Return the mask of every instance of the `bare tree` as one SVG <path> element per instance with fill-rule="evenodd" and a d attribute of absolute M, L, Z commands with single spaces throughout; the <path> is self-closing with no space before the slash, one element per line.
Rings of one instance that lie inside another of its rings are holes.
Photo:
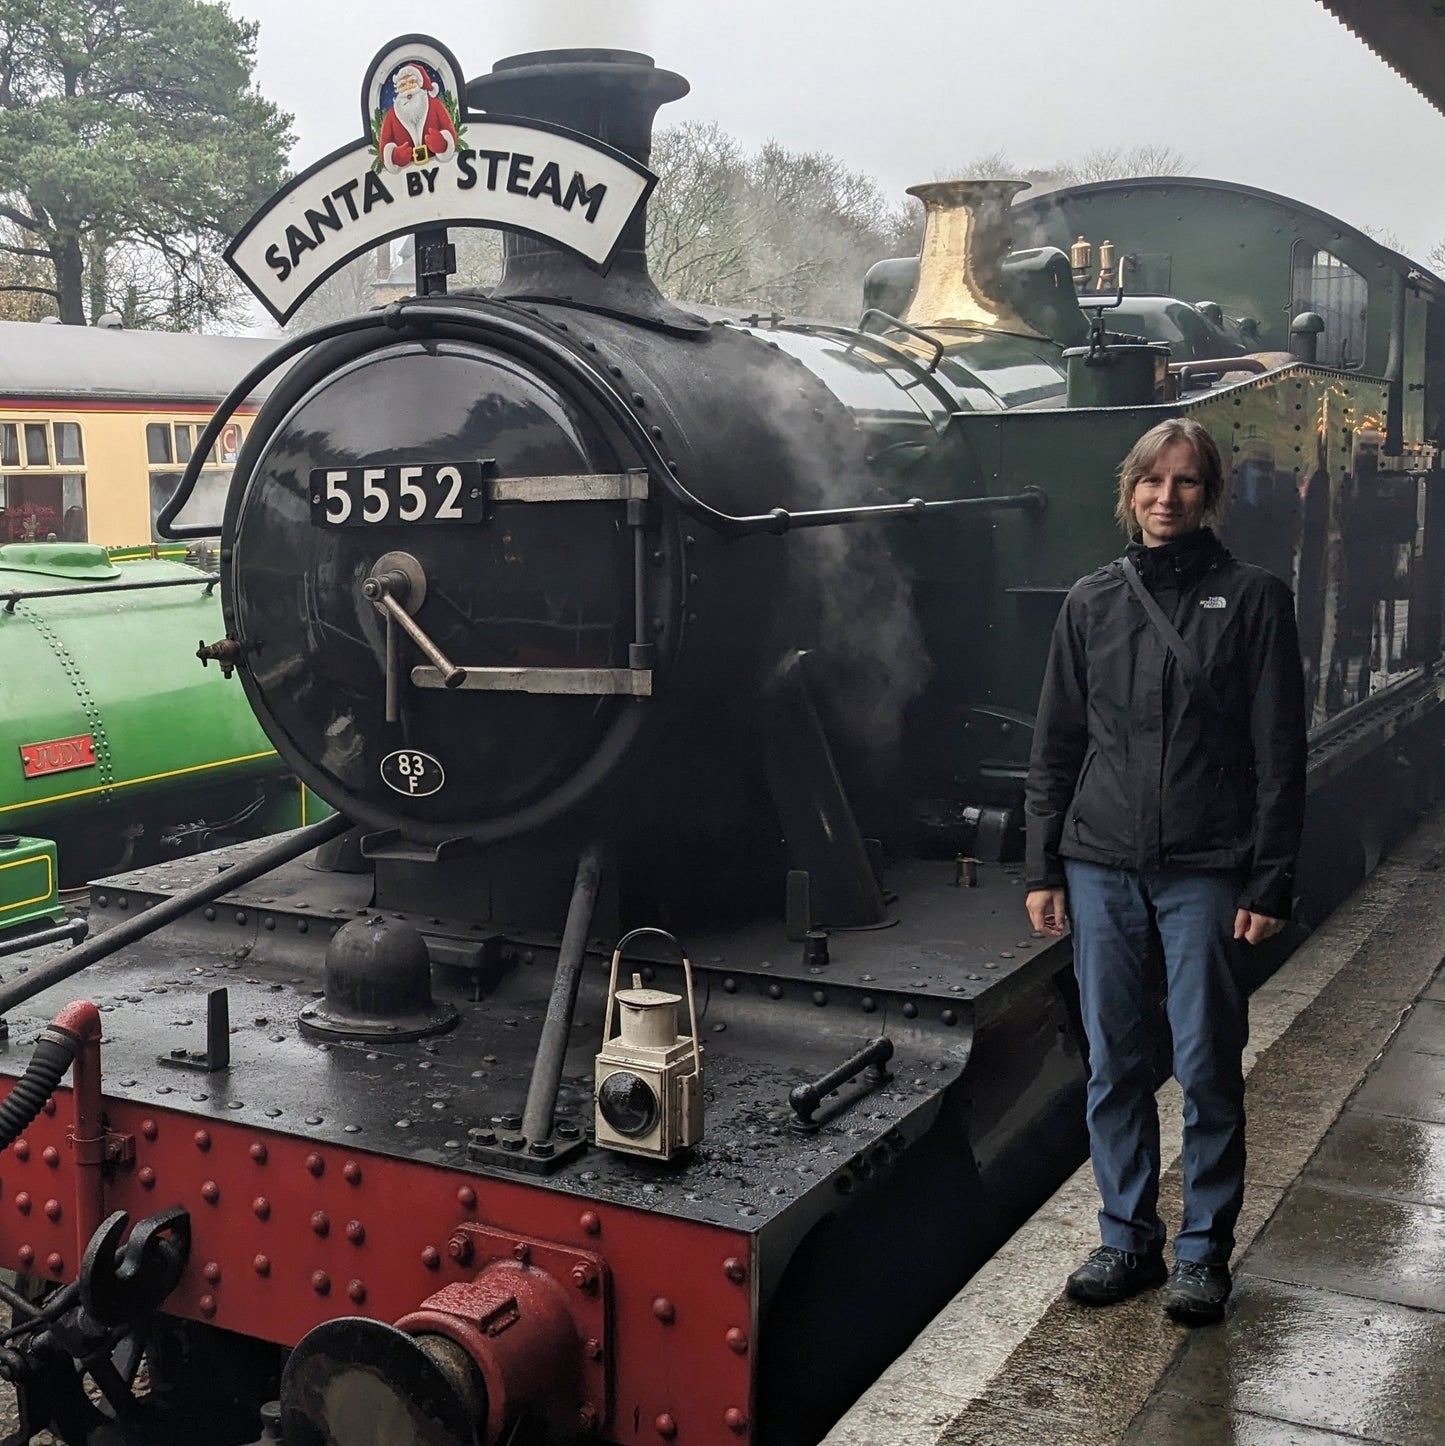
<path fill-rule="evenodd" d="M 823 152 L 794 152 L 772 141 L 751 156 L 714 123 L 693 122 L 659 132 L 651 161 L 660 178 L 649 207 L 648 262 L 660 289 L 676 299 L 725 306 L 768 309 L 850 320 L 857 315 L 863 274 L 873 261 L 907 247 L 918 229 L 909 210 L 891 205 L 874 181 Z"/>
<path fill-rule="evenodd" d="M 1191 172 L 1191 164 L 1184 154 L 1169 144 L 1147 143 L 1128 147 L 1097 147 L 1043 166 L 1019 165 L 1001 148 L 974 157 L 953 174 L 960 178 L 1014 177 L 1032 182 L 1036 188 L 1047 189 L 1060 186 L 1138 177 L 1185 175 Z"/>
<path fill-rule="evenodd" d="M 710 304 L 727 304 L 744 277 L 755 241 L 754 218 L 746 205 L 747 163 L 741 147 L 714 122 L 691 122 L 662 130 L 655 138 L 650 165 L 660 179 L 648 205 L 647 248 L 649 267 L 659 288 L 667 295 Z"/>
<path fill-rule="evenodd" d="M 378 289 L 379 274 L 377 252 L 370 249 L 353 259 L 322 282 L 301 306 L 285 327 L 288 332 L 299 332 L 361 314 L 375 308 L 381 298 Z M 404 269 L 398 279 L 410 290 L 409 277 Z"/>

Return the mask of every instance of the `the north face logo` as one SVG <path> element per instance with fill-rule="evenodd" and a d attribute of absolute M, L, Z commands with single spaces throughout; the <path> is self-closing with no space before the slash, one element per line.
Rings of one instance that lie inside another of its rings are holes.
<path fill-rule="evenodd" d="M 1224 609 L 1227 605 L 1226 599 L 1221 596 L 1209 596 L 1202 599 L 1200 605 L 1201 607 L 1211 609 Z"/>

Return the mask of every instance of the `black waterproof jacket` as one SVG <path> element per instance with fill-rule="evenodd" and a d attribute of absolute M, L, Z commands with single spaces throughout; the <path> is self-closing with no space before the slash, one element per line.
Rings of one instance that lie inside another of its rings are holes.
<path fill-rule="evenodd" d="M 1157 548 L 1131 545 L 1128 551 L 1146 586 L 1192 650 L 1223 707 L 1222 718 L 1205 698 L 1191 693 L 1168 646 L 1150 621 L 1115 561 L 1081 579 L 1068 593 L 1055 628 L 1041 696 L 1026 793 L 1028 888 L 1062 887 L 1064 856 L 1143 873 L 1163 869 L 1236 872 L 1241 880 L 1239 906 L 1276 918 L 1289 917 L 1305 797 L 1306 737 L 1303 682 L 1292 595 L 1287 585 L 1263 569 L 1236 560 L 1207 528 Z"/>

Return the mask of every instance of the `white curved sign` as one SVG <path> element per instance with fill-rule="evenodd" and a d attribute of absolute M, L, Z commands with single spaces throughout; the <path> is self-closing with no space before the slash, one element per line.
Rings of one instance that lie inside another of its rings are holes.
<path fill-rule="evenodd" d="M 443 46 L 427 37 L 409 36 L 389 43 L 371 64 L 361 94 L 367 134 L 299 175 L 258 211 L 227 249 L 225 259 L 277 321 L 285 322 L 316 287 L 353 257 L 391 238 L 424 228 L 469 225 L 515 230 L 545 238 L 605 271 L 630 220 L 644 204 L 656 180 L 650 171 L 626 155 L 578 133 L 537 121 L 467 114 L 454 60 Z"/>

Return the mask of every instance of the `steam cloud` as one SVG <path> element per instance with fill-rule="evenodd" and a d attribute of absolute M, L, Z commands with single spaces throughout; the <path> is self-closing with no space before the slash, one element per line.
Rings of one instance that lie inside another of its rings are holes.
<path fill-rule="evenodd" d="M 656 29 L 654 0 L 516 0 L 494 19 L 492 33 L 498 46 L 497 54 L 552 48 L 602 47 L 640 50 L 650 53 Z"/>

